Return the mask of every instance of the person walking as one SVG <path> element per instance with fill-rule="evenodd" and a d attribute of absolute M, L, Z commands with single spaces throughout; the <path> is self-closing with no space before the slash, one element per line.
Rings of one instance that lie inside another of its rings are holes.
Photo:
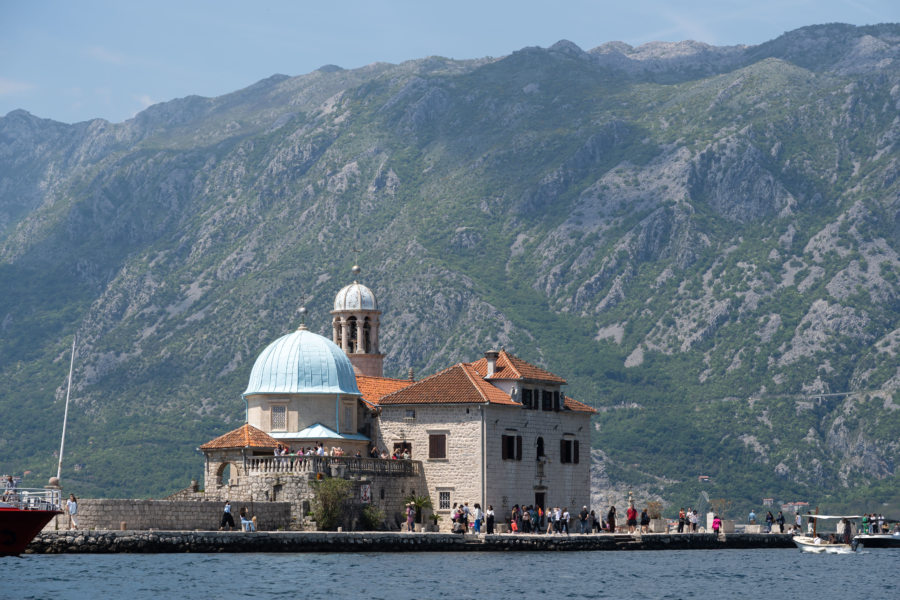
<path fill-rule="evenodd" d="M 645 507 L 642 511 L 640 518 L 640 529 L 641 533 L 649 533 L 650 518 L 646 508 Z"/>
<path fill-rule="evenodd" d="M 780 533 L 784 533 L 785 518 L 782 512 L 783 511 L 779 511 L 775 521 L 779 526 L 780 530 Z"/>
<path fill-rule="evenodd" d="M 413 503 L 408 503 L 406 507 L 406 512 L 407 532 L 414 532 L 415 509 Z"/>
<path fill-rule="evenodd" d="M 677 532 L 683 534 L 686 521 L 686 515 L 685 510 L 683 507 L 679 510 L 678 519 L 678 527 Z"/>
<path fill-rule="evenodd" d="M 580 533 L 582 534 L 586 534 L 589 532 L 588 521 L 590 514 L 586 505 L 581 509 L 583 510 L 579 513 Z"/>
<path fill-rule="evenodd" d="M 486 520 L 486 534 L 493 534 L 494 530 L 495 514 L 492 505 L 489 505 L 485 514 Z"/>
<path fill-rule="evenodd" d="M 484 515 L 479 503 L 475 503 L 473 509 L 473 516 L 474 522 L 473 526 L 475 534 L 481 533 L 481 526 L 483 519 Z"/>
<path fill-rule="evenodd" d="M 718 515 L 715 515 L 712 522 L 712 526 L 713 532 L 717 535 L 719 534 L 721 527 L 721 521 Z"/>
<path fill-rule="evenodd" d="M 771 533 L 773 525 L 775 520 L 773 514 L 768 510 L 765 518 L 766 526 L 766 533 Z"/>
<path fill-rule="evenodd" d="M 637 525 L 637 512 L 635 508 L 633 503 L 630 504 L 626 512 L 627 525 L 629 533 L 634 533 Z"/>
<path fill-rule="evenodd" d="M 227 526 L 229 531 L 233 531 L 235 524 L 231 510 L 232 508 L 229 500 L 226 500 L 223 510 L 223 514 L 220 525 L 220 530 L 222 530 Z"/>
<path fill-rule="evenodd" d="M 616 532 L 616 509 L 614 505 L 610 507 L 610 508 L 607 514 L 607 521 L 610 534 Z"/>
<path fill-rule="evenodd" d="M 70 494 L 69 498 L 66 503 L 67 513 L 68 515 L 69 529 L 73 530 L 78 528 L 77 505 L 77 499 L 74 494 Z"/>

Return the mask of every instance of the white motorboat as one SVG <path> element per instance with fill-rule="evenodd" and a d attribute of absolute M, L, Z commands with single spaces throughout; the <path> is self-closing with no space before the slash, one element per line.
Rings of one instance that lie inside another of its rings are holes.
<path fill-rule="evenodd" d="M 852 537 L 852 522 L 862 517 L 855 515 L 828 515 L 809 514 L 803 515 L 813 523 L 813 530 L 812 535 L 802 535 L 794 536 L 793 541 L 802 552 L 820 554 L 849 554 L 855 552 L 861 545 L 857 539 Z M 817 534 L 818 521 L 834 520 L 838 521 L 839 530 L 836 536 L 832 533 L 827 540 Z"/>
<path fill-rule="evenodd" d="M 817 536 L 815 538 L 807 536 L 794 536 L 793 541 L 801 551 L 806 553 L 829 554 L 846 554 L 853 553 L 856 548 L 854 544 L 836 543 L 831 543 Z"/>

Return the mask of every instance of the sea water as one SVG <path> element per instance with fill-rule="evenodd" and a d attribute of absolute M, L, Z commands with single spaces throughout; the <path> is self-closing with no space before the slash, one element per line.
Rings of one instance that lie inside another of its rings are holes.
<path fill-rule="evenodd" d="M 287 554 L 255 553 L 233 554 L 99 554 L 30 555 L 0 558 L 0 599 L 87 599 L 124 598 L 131 600 L 181 598 L 202 599 L 259 598 L 307 599 L 336 598 L 397 600 L 443 598 L 454 599 L 563 598 L 662 599 L 711 598 L 718 600 L 756 598 L 768 600 L 807 598 L 817 600 L 860 598 L 872 600 L 900 598 L 897 578 L 900 549 L 872 549 L 848 555 L 812 555 L 786 549 L 745 550 L 629 551 L 609 552 L 503 552 L 309 553 Z"/>

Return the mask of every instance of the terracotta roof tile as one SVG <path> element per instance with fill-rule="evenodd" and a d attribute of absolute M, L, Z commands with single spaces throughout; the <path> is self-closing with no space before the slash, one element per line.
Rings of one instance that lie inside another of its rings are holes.
<path fill-rule="evenodd" d="M 566 384 L 566 380 L 546 370 L 531 364 L 501 349 L 496 364 L 495 373 L 487 379 L 510 380 L 532 380 L 560 384 Z M 479 372 L 482 377 L 487 377 L 487 358 L 482 358 L 470 364 Z"/>
<path fill-rule="evenodd" d="M 357 385 L 362 395 L 362 399 L 368 403 L 374 405 L 378 405 L 382 397 L 410 386 L 415 383 L 412 379 L 397 379 L 359 375 L 356 375 Z"/>
<path fill-rule="evenodd" d="M 520 406 L 509 395 L 484 380 L 471 365 L 459 363 L 443 371 L 414 383 L 402 389 L 381 398 L 378 404 L 385 405 L 408 404 L 475 404 L 488 403 Z"/>
<path fill-rule="evenodd" d="M 279 442 L 261 430 L 248 424 L 244 425 L 236 429 L 214 439 L 200 446 L 200 450 L 217 449 L 242 448 L 247 447 L 267 449 L 275 448 Z"/>
<path fill-rule="evenodd" d="M 584 412 L 597 413 L 597 410 L 590 406 L 566 396 L 564 396 L 564 406 L 568 409 L 574 411 Z"/>

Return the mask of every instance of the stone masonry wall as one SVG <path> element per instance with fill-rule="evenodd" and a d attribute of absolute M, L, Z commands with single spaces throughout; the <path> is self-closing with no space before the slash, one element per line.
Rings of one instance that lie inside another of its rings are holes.
<path fill-rule="evenodd" d="M 534 504 L 537 493 L 543 493 L 545 506 L 567 507 L 574 515 L 582 505 L 590 505 L 590 412 L 525 410 L 518 407 L 458 405 L 383 406 L 376 434 L 378 445 L 390 451 L 395 443 L 403 441 L 412 444 L 412 459 L 422 461 L 428 493 L 436 511 L 442 516 L 441 531 L 450 529 L 450 506 L 467 502 L 471 508 L 476 502 L 494 507 L 498 526 L 504 522 L 514 504 Z M 522 460 L 502 459 L 502 439 L 503 435 L 522 436 Z M 429 434 L 442 433 L 447 435 L 447 459 L 429 459 Z M 579 463 L 562 463 L 560 459 L 560 439 L 579 442 Z M 543 438 L 545 458 L 537 464 L 537 439 Z M 481 465 L 482 443 L 485 458 L 484 493 L 483 498 Z M 449 507 L 441 508 L 440 492 L 449 493 Z M 485 410 L 483 443 L 481 410 Z M 406 411 L 414 409 L 414 417 Z"/>
<path fill-rule="evenodd" d="M 78 499 L 78 530 L 97 529 L 119 530 L 123 521 L 126 529 L 133 530 L 157 529 L 162 530 L 217 530 L 221 521 L 224 503 L 216 501 L 178 501 L 122 499 L 83 499 Z M 259 530 L 289 529 L 290 523 L 290 504 L 286 502 L 259 502 L 247 503 L 232 501 L 232 513 L 236 526 L 240 527 L 239 511 L 241 507 L 246 506 L 251 516 L 257 516 Z M 65 528 L 67 519 L 63 516 L 58 523 L 52 521 L 45 529 Z"/>
<path fill-rule="evenodd" d="M 441 515 L 440 529 L 447 532 L 451 527 L 450 514 L 453 503 L 461 504 L 468 501 L 470 507 L 481 500 L 481 471 L 480 462 L 481 416 L 479 406 L 445 405 L 391 406 L 384 406 L 377 424 L 378 430 L 376 436 L 378 447 L 391 451 L 396 442 L 406 442 L 412 445 L 412 460 L 421 460 L 425 477 L 425 488 L 417 490 L 417 494 L 430 496 L 435 512 Z M 429 434 L 446 434 L 446 459 L 429 459 Z M 444 508 L 440 506 L 440 492 L 449 495 L 449 505 Z M 415 418 L 406 417 L 409 408 L 415 409 Z"/>

